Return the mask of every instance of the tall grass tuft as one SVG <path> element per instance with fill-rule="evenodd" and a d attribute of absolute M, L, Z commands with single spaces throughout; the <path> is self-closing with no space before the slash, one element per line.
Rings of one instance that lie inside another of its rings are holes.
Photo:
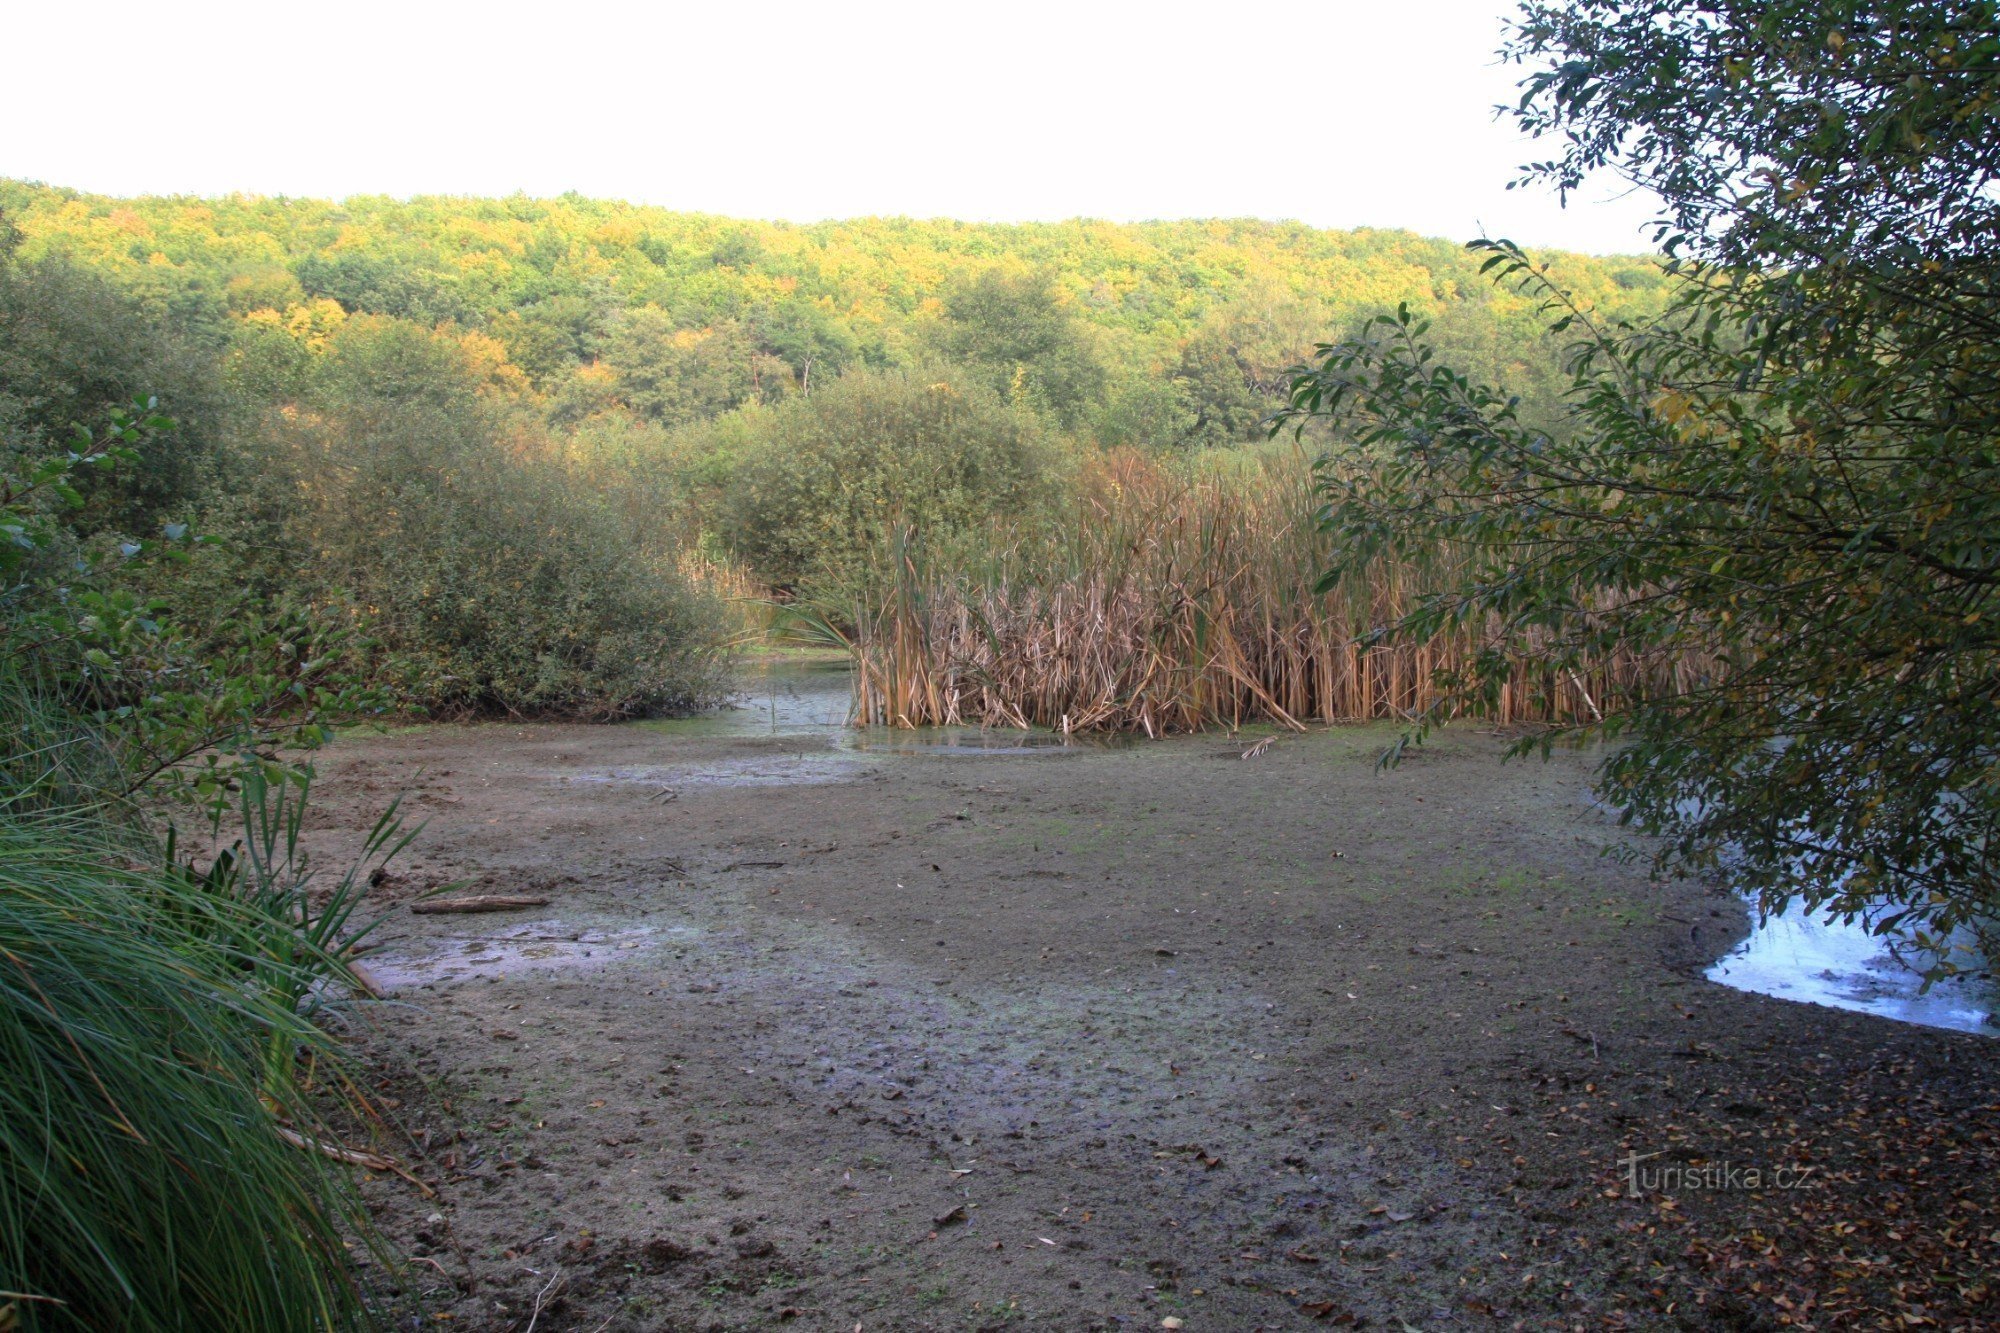
<path fill-rule="evenodd" d="M 820 597 L 816 621 L 840 634 L 856 660 L 857 717 L 865 723 L 907 727 L 960 724 L 1168 734 L 1266 721 L 1283 727 L 1411 716 L 1430 704 L 1438 677 L 1494 646 L 1471 632 L 1418 643 L 1380 638 L 1374 628 L 1395 623 L 1421 591 L 1448 583 L 1454 554 L 1441 551 L 1423 564 L 1379 565 L 1324 592 L 1316 587 L 1328 562 L 1327 537 L 1317 529 L 1310 464 L 1296 451 L 1256 452 L 1219 465 L 1173 467 L 1133 451 L 1116 451 L 1081 465 L 1066 506 L 1055 513 L 995 526 L 975 537 L 926 542 L 906 532 L 894 537 L 873 579 Z M 1654 668 L 1618 659 L 1559 680 L 1521 670 L 1497 695 L 1491 717 L 1502 725 L 1581 718 L 1608 707 Z"/>
<path fill-rule="evenodd" d="M 345 1240 L 368 1232 L 340 1169 L 283 1138 L 281 1131 L 323 1142 L 311 1093 L 295 1074 L 300 1055 L 337 1057 L 330 1040 L 278 989 L 254 981 L 269 962 L 270 919 L 252 901 L 213 892 L 194 879 L 146 867 L 110 842 L 95 812 L 0 815 L 0 1064 L 8 1073 L 0 1083 L 0 1327 L 111 1330 L 349 1329 L 366 1323 Z M 270 1078 L 272 1051 L 284 1053 L 286 1077 Z"/>
<path fill-rule="evenodd" d="M 0 722 L 6 729 L 7 745 L 0 753 L 0 817 L 67 808 L 106 801 L 124 787 L 126 775 L 114 746 L 103 730 L 64 705 L 55 672 L 26 653 L 14 653 L 15 660 L 0 665 Z M 0 630 L 0 651 L 13 648 Z"/>
<path fill-rule="evenodd" d="M 714 555 L 698 549 L 683 549 L 675 560 L 678 572 L 689 584 L 713 597 L 723 608 L 723 622 L 731 645 L 759 643 L 768 640 L 781 618 L 772 589 L 755 578 L 743 564 L 725 555 Z"/>

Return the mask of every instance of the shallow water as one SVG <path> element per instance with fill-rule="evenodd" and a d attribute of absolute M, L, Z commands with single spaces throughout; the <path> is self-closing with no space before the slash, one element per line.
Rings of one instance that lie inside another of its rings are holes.
<path fill-rule="evenodd" d="M 1899 961 L 1863 924 L 1820 920 L 1796 905 L 1753 926 L 1750 937 L 1708 969 L 1707 978 L 1745 991 L 1865 1013 L 1904 1022 L 1988 1035 L 2000 1035 L 1994 1019 L 2000 1000 L 1990 983 L 1947 980 L 1922 993 L 1922 977 Z"/>
<path fill-rule="evenodd" d="M 853 714 L 851 671 L 844 658 L 774 656 L 749 663 L 737 681 L 736 701 L 718 710 L 693 717 L 644 721 L 632 725 L 667 735 L 693 737 L 723 737 L 818 734 L 833 736 L 848 730 Z"/>
<path fill-rule="evenodd" d="M 852 672 L 844 658 L 772 656 L 752 663 L 739 679 L 736 704 L 698 717 L 635 724 L 670 736 L 711 737 L 818 736 L 836 749 L 856 754 L 982 757 L 1061 754 L 1104 742 L 1034 729 L 947 727 L 909 729 L 853 726 Z M 826 781 L 825 769 L 816 767 L 810 774 L 800 771 L 796 781 Z"/>

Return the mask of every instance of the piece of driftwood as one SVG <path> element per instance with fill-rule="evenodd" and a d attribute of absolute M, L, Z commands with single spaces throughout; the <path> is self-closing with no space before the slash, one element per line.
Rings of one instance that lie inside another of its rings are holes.
<path fill-rule="evenodd" d="M 318 1153 L 338 1161 L 371 1170 L 392 1172 L 413 1184 L 427 1197 L 435 1197 L 435 1191 L 394 1160 L 384 1155 L 312 1138 L 280 1125 L 276 1131 L 280 1138 L 297 1147 Z"/>
<path fill-rule="evenodd" d="M 379 980 L 367 965 L 359 961 L 349 961 L 346 968 L 357 990 L 368 998 L 383 999 L 385 994 Z"/>
<path fill-rule="evenodd" d="M 475 913 L 519 910 L 549 905 L 547 897 L 495 895 L 476 895 L 463 897 L 424 900 L 412 904 L 410 910 L 417 914 Z"/>

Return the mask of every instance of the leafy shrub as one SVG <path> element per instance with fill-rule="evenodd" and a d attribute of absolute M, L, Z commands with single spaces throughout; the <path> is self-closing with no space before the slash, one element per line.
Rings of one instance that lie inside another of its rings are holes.
<path fill-rule="evenodd" d="M 412 494 L 376 528 L 344 533 L 349 586 L 373 607 L 374 630 L 402 662 L 404 697 L 430 709 L 601 718 L 687 711 L 713 703 L 722 688 L 721 611 L 666 561 L 624 543 L 618 517 L 593 497 L 568 490 L 563 471 L 548 462 L 515 460 L 512 464 L 455 474 Z"/>
<path fill-rule="evenodd" d="M 605 497 L 618 489 L 615 475 L 566 466 L 538 427 L 520 417 L 452 338 L 391 321 L 356 319 L 334 336 L 310 410 L 288 408 L 266 417 L 252 494 L 244 502 L 278 554 L 264 582 L 305 587 L 321 604 L 345 603 L 380 644 L 373 676 L 407 705 L 452 713 L 498 712 L 597 719 L 685 710 L 711 703 L 722 691 L 721 610 L 678 572 L 670 542 L 645 540 L 640 521 Z"/>
<path fill-rule="evenodd" d="M 159 316 L 100 274 L 54 260 L 0 264 L 0 437 L 12 457 L 39 456 L 66 445 L 79 423 L 94 422 L 145 394 L 171 398 L 177 428 L 149 434 L 117 471 L 77 479 L 89 506 L 71 517 L 71 524 L 150 536 L 175 507 L 191 501 L 213 459 L 225 410 L 216 371 L 218 337 Z"/>
<path fill-rule="evenodd" d="M 377 707 L 377 697 L 356 681 L 353 636 L 292 607 L 252 605 L 231 624 L 196 633 L 168 618 L 166 601 L 147 593 L 147 586 L 171 584 L 188 566 L 189 547 L 198 544 L 182 525 L 168 525 L 161 542 L 81 541 L 64 520 L 86 505 L 85 488 L 112 468 L 142 461 L 141 446 L 174 424 L 139 403 L 134 412 L 115 412 L 105 432 L 78 428 L 65 449 L 0 472 L 0 716 L 9 720 L 14 743 L 0 763 L 0 808 L 13 813 L 121 801 L 149 783 L 206 800 L 216 814 L 228 804 L 236 767 L 276 748 L 311 751 L 328 738 L 327 719 Z"/>
<path fill-rule="evenodd" d="M 754 418 L 755 437 L 723 491 L 719 518 L 724 541 L 758 576 L 777 587 L 794 588 L 813 575 L 836 578 L 864 566 L 893 528 L 934 530 L 966 528 L 996 513 L 1017 512 L 1034 504 L 1049 491 L 1050 455 L 1036 419 L 1004 404 L 992 390 L 961 375 L 943 371 L 853 373 Z"/>

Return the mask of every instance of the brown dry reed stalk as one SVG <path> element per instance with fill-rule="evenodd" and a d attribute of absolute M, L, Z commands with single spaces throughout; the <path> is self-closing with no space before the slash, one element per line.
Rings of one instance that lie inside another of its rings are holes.
<path fill-rule="evenodd" d="M 1229 466 L 1174 466 L 1125 450 L 1082 463 L 1067 501 L 1056 512 L 997 526 L 977 538 L 927 542 L 901 532 L 890 541 L 883 565 L 839 617 L 854 627 L 844 637 L 856 661 L 857 721 L 899 727 L 967 725 L 1170 734 L 1262 722 L 1300 730 L 1307 724 L 1413 718 L 1437 702 L 1441 674 L 1465 668 L 1487 643 L 1470 631 L 1425 640 L 1369 639 L 1373 628 L 1396 624 L 1421 593 L 1444 585 L 1454 572 L 1449 552 L 1406 564 L 1382 563 L 1322 594 L 1314 588 L 1328 561 L 1328 538 L 1316 528 L 1311 465 L 1297 450 L 1248 456 Z M 1489 720 L 1504 725 L 1594 720 L 1658 670 L 1633 658 L 1615 657 L 1586 671 L 1554 673 L 1521 666 L 1500 691 Z"/>

